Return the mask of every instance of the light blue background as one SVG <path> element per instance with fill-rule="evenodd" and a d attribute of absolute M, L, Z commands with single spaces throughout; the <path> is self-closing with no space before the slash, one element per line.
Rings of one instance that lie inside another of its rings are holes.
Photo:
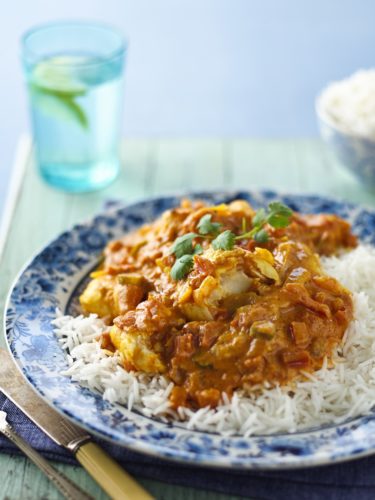
<path fill-rule="evenodd" d="M 297 137 L 317 135 L 314 112 L 314 97 L 328 81 L 344 77 L 358 68 L 375 66 L 375 2 L 371 0 L 130 0 L 23 0 L 13 0 L 2 5 L 0 37 L 1 57 L 0 89 L 1 93 L 0 125 L 0 207 L 4 196 L 18 136 L 27 128 L 27 106 L 19 60 L 19 40 L 21 33 L 34 24 L 62 18 L 84 18 L 112 23 L 125 32 L 130 40 L 127 76 L 124 133 L 129 136 L 200 137 L 215 136 Z"/>

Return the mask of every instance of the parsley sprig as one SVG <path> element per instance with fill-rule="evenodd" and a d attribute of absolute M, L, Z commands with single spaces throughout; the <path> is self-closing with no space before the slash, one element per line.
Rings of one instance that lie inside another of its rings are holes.
<path fill-rule="evenodd" d="M 169 251 L 176 256 L 176 260 L 171 270 L 171 277 L 175 280 L 181 280 L 193 269 L 194 263 L 194 255 L 200 254 L 204 251 L 202 247 L 198 242 L 193 246 L 194 239 L 210 239 L 212 245 L 215 250 L 231 250 L 237 241 L 248 239 L 252 239 L 258 243 L 266 243 L 269 239 L 269 234 L 266 227 L 267 224 L 274 228 L 283 228 L 289 225 L 292 214 L 292 210 L 287 206 L 279 202 L 273 202 L 269 204 L 267 209 L 262 208 L 257 211 L 252 220 L 252 228 L 248 232 L 246 229 L 246 219 L 244 218 L 242 222 L 242 234 L 236 235 L 230 230 L 225 230 L 221 233 L 222 224 L 216 222 L 212 222 L 212 214 L 203 215 L 197 225 L 198 233 L 191 232 L 177 238 Z"/>

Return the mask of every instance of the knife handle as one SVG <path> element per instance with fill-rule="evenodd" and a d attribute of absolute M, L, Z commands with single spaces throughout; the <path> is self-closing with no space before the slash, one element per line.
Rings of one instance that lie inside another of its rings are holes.
<path fill-rule="evenodd" d="M 115 500 L 153 500 L 154 498 L 147 492 L 105 452 L 93 442 L 87 442 L 79 447 L 75 455 L 78 461 L 110 497 Z"/>

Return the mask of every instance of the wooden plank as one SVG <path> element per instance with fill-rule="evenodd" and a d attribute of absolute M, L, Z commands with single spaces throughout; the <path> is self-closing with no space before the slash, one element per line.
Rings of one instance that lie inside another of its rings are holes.
<path fill-rule="evenodd" d="M 327 160 L 331 162 L 333 166 L 333 170 L 332 191 L 333 195 L 353 202 L 374 207 L 375 205 L 375 193 L 373 189 L 369 188 L 366 184 L 362 183 L 352 174 L 334 157 L 332 153 L 325 148 L 324 150 Z"/>
<path fill-rule="evenodd" d="M 44 498 L 50 500 L 59 500 L 63 498 L 59 492 L 55 487 L 37 467 L 28 460 L 22 456 L 18 456 L 0 455 L 0 466 L 2 473 L 3 486 L 1 491 L 0 498 L 15 499 L 32 500 Z M 82 468 L 63 464 L 52 463 L 54 466 L 69 478 L 81 486 L 81 488 L 98 500 L 106 500 L 109 498 L 88 474 L 82 472 Z"/>
<path fill-rule="evenodd" d="M 17 204 L 9 230 L 2 261 L 0 264 L 1 282 L 0 307 L 3 311 L 6 293 L 19 270 L 35 251 L 43 246 L 54 236 L 63 230 L 67 216 L 71 208 L 66 194 L 52 189 L 42 181 L 36 171 L 32 159 L 27 167 L 22 188 L 22 194 Z M 0 343 L 3 347 L 5 340 L 1 339 Z"/>
<path fill-rule="evenodd" d="M 167 141 L 160 141 L 156 159 L 156 168 L 152 188 L 153 194 L 180 192 L 185 192 L 191 190 L 204 190 L 209 189 L 222 188 L 224 180 L 223 146 L 220 141 L 210 140 L 171 140 Z"/>
<path fill-rule="evenodd" d="M 303 173 L 303 181 L 301 184 L 301 191 L 336 197 L 342 199 L 353 202 L 375 206 L 375 196 L 374 192 L 369 191 L 338 161 L 328 147 L 318 140 L 300 140 L 294 142 L 294 146 L 298 163 Z"/>
<path fill-rule="evenodd" d="M 31 138 L 27 135 L 20 137 L 18 145 L 10 182 L 6 199 L 0 223 L 0 263 L 2 257 L 11 223 L 14 211 L 16 207 L 27 164 L 28 164 L 29 159 L 32 152 L 32 143 Z"/>
<path fill-rule="evenodd" d="M 103 209 L 104 202 L 109 199 L 116 199 L 124 203 L 130 203 L 149 195 L 151 191 L 149 185 L 150 173 L 153 169 L 154 162 L 158 145 L 156 141 L 148 141 L 136 139 L 130 139 L 123 142 L 121 152 L 122 167 L 119 176 L 111 185 L 104 189 L 90 193 L 80 194 L 68 195 L 68 202 L 71 207 L 68 218 L 65 221 L 65 227 L 68 227 L 77 222 L 88 219 Z"/>
<path fill-rule="evenodd" d="M 63 498 L 53 485 L 38 468 L 25 458 L 21 456 L 12 456 L 0 454 L 0 467 L 3 482 L 0 497 L 1 500 L 11 500 L 15 499 L 30 500 L 42 499 L 55 500 L 60 500 Z M 238 496 L 227 495 L 169 484 L 137 477 L 137 479 L 156 499 L 171 500 L 240 500 Z M 78 485 L 96 500 L 108 500 L 109 498 L 101 489 L 93 479 L 80 467 L 53 462 L 54 466 Z"/>
<path fill-rule="evenodd" d="M 330 156 L 325 147 L 320 141 L 302 140 L 294 143 L 298 163 L 303 174 L 303 181 L 301 185 L 301 190 L 307 192 L 312 192 L 320 194 L 325 194 L 336 195 L 341 181 L 341 173 L 340 168 L 337 168 L 337 164 L 332 156 Z"/>
<path fill-rule="evenodd" d="M 293 191 L 298 191 L 300 184 L 300 172 L 298 166 L 294 148 L 294 141 L 284 141 L 276 140 L 272 141 L 264 140 L 235 140 L 231 142 L 227 156 L 229 165 L 226 169 L 232 172 L 229 181 L 229 185 L 236 189 L 264 189 L 266 188 Z"/>

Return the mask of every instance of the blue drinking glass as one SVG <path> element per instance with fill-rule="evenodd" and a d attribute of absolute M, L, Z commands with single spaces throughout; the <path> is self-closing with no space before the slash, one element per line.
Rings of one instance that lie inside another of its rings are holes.
<path fill-rule="evenodd" d="M 126 50 L 126 43 L 122 36 L 113 29 L 103 25 L 80 22 L 62 22 L 35 27 L 22 37 L 22 57 L 29 94 L 33 133 L 37 160 L 42 177 L 50 184 L 65 191 L 84 192 L 102 188 L 115 179 L 120 169 L 119 152 L 123 94 L 123 80 Z"/>

